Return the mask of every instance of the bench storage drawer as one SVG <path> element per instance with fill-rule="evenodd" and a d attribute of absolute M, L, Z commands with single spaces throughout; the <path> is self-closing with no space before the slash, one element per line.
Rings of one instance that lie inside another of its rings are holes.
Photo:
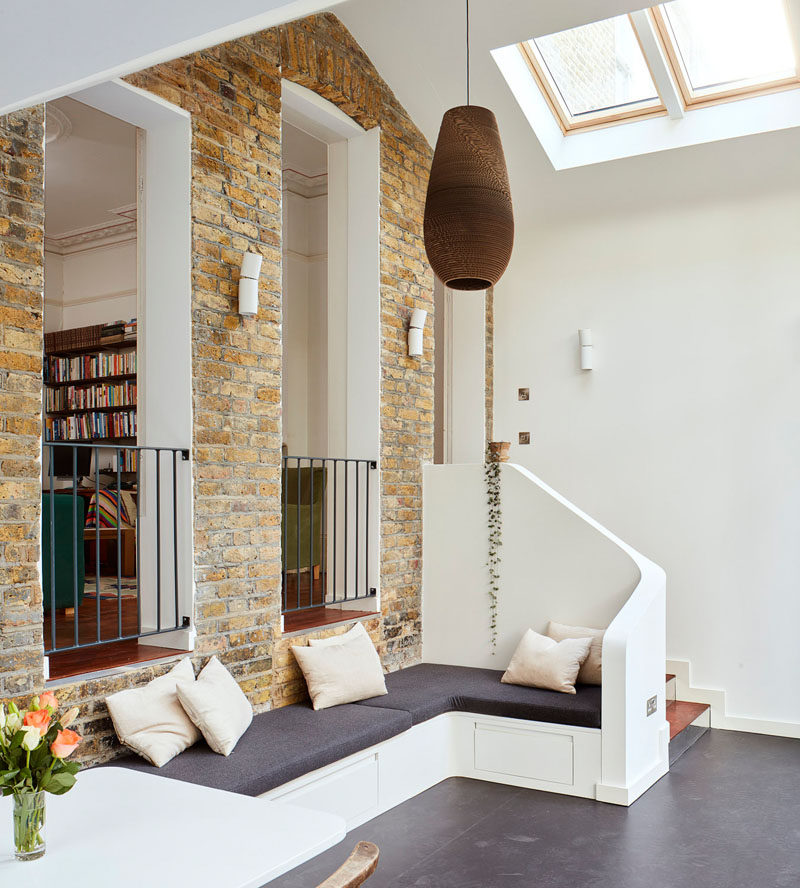
<path fill-rule="evenodd" d="M 534 780 L 570 785 L 574 783 L 574 748 L 572 735 L 531 729 L 506 727 L 476 722 L 474 736 L 474 765 L 476 770 Z"/>
<path fill-rule="evenodd" d="M 339 815 L 347 821 L 349 827 L 366 813 L 377 809 L 378 801 L 378 764 L 376 754 L 367 757 L 311 781 L 280 796 L 269 795 L 274 800 Z"/>

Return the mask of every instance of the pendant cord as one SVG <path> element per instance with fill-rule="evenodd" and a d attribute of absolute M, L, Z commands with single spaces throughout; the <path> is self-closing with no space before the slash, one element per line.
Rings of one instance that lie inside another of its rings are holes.
<path fill-rule="evenodd" d="M 468 107 L 470 104 L 470 38 L 469 15 L 469 0 L 465 0 L 466 8 L 466 103 Z"/>

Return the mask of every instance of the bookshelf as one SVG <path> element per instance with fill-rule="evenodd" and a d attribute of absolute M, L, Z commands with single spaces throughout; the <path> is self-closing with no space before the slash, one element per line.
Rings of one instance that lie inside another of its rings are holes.
<path fill-rule="evenodd" d="M 135 445 L 137 433 L 137 329 L 135 320 L 55 332 L 46 335 L 44 357 L 44 421 L 45 441 L 68 441 L 106 445 L 110 447 Z M 131 451 L 122 451 L 120 469 L 124 472 L 136 472 L 136 453 Z"/>

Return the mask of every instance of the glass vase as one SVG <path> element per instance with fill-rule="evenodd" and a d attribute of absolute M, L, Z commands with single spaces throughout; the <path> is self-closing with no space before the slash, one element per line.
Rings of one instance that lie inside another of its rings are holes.
<path fill-rule="evenodd" d="M 25 861 L 38 859 L 44 855 L 45 851 L 44 828 L 45 824 L 46 802 L 44 791 L 15 793 L 13 797 L 14 801 L 13 808 L 14 832 L 15 855 L 18 860 Z"/>

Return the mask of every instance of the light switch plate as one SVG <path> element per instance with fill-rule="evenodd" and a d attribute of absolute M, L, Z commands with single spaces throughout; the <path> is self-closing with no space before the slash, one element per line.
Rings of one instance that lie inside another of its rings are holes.
<path fill-rule="evenodd" d="M 518 388 L 518 401 L 530 401 L 530 389 L 526 387 L 522 388 Z"/>
<path fill-rule="evenodd" d="M 647 700 L 646 713 L 647 717 L 648 717 L 656 713 L 657 709 L 657 694 Z"/>
<path fill-rule="evenodd" d="M 518 441 L 520 445 L 530 445 L 530 432 L 519 432 Z"/>

